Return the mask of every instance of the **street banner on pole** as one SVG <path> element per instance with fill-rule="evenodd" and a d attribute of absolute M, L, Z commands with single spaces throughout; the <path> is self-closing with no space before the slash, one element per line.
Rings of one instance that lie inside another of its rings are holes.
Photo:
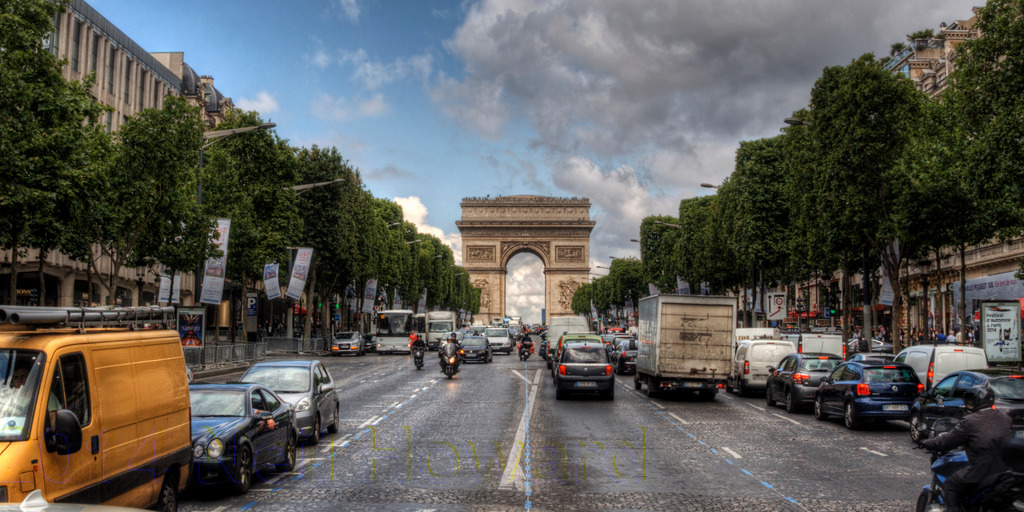
<path fill-rule="evenodd" d="M 172 279 L 171 294 L 170 302 L 173 304 L 180 304 L 181 276 L 180 274 L 175 274 Z"/>
<path fill-rule="evenodd" d="M 222 252 L 222 256 L 208 259 L 205 266 L 200 302 L 206 304 L 220 305 L 222 298 L 225 278 L 226 262 L 230 224 L 230 219 L 218 219 L 213 242 Z"/>
<path fill-rule="evenodd" d="M 272 300 L 281 297 L 281 290 L 278 277 L 279 271 L 279 264 L 276 263 L 265 264 L 263 276 L 264 284 L 268 299 Z"/>
<path fill-rule="evenodd" d="M 881 287 L 879 295 L 878 304 L 888 306 L 892 306 L 893 304 L 895 294 L 886 270 L 883 265 L 881 275 Z"/>
<path fill-rule="evenodd" d="M 786 306 L 786 294 L 782 292 L 773 292 L 767 294 L 767 297 L 769 308 L 767 315 L 767 320 L 772 321 L 779 320 L 783 320 L 789 315 Z"/>
<path fill-rule="evenodd" d="M 362 313 L 372 313 L 374 308 L 377 291 L 377 279 L 370 279 L 367 283 L 364 291 Z"/>
<path fill-rule="evenodd" d="M 313 250 L 312 248 L 299 248 L 296 254 L 296 258 L 293 266 L 290 280 L 287 289 L 286 296 L 293 299 L 299 300 L 303 292 L 305 283 L 309 272 Z"/>
<path fill-rule="evenodd" d="M 424 289 L 423 293 L 421 297 L 417 306 L 417 313 L 424 313 L 424 315 L 426 311 L 427 297 L 427 289 Z"/>
<path fill-rule="evenodd" d="M 160 278 L 160 285 L 158 295 L 158 303 L 170 303 L 171 285 L 171 278 L 168 274 L 163 274 Z"/>
<path fill-rule="evenodd" d="M 710 295 L 710 288 L 708 283 L 706 282 L 702 282 L 700 286 L 700 294 L 703 295 Z"/>
<path fill-rule="evenodd" d="M 393 309 L 400 310 L 398 309 L 403 309 L 404 303 L 399 293 L 399 289 L 396 287 L 392 295 L 392 305 Z M 385 296 L 386 298 L 386 291 Z"/>
<path fill-rule="evenodd" d="M 681 279 L 681 277 L 677 276 L 677 293 L 684 295 L 688 295 L 691 294 L 690 287 L 688 282 Z"/>
<path fill-rule="evenodd" d="M 655 295 L 659 295 L 660 291 L 653 283 L 649 283 L 649 295 L 653 296 Z"/>
<path fill-rule="evenodd" d="M 981 322 L 981 340 L 989 363 L 1021 363 L 1021 333 L 1020 328 L 1021 306 L 1019 301 L 982 301 L 981 306 L 980 318 Z"/>

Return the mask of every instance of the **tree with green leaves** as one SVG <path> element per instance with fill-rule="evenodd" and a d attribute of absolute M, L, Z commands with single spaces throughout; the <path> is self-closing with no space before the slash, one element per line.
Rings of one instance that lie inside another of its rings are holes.
<path fill-rule="evenodd" d="M 18 261 L 25 247 L 33 246 L 45 253 L 60 247 L 73 220 L 74 201 L 87 192 L 81 187 L 98 161 L 102 161 L 109 141 L 99 121 L 104 108 L 93 100 L 90 90 L 92 78 L 81 81 L 67 82 L 61 73 L 62 62 L 44 48 L 42 42 L 53 29 L 53 16 L 67 8 L 68 1 L 28 0 L 0 0 L 0 120 L 0 152 L 3 156 L 0 169 L 0 247 L 13 250 L 9 289 L 11 304 L 17 287 Z"/>
<path fill-rule="evenodd" d="M 680 235 L 679 229 L 672 225 L 678 225 L 678 219 L 670 216 L 650 216 L 642 220 L 640 230 L 640 254 L 643 267 L 644 279 L 663 290 L 675 289 L 677 285 L 676 277 L 680 275 L 679 260 L 674 253 L 676 242 Z"/>

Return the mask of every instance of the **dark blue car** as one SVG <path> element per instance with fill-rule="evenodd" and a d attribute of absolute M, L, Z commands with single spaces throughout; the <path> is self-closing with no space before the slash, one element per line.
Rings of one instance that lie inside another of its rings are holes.
<path fill-rule="evenodd" d="M 262 478 L 262 470 L 289 472 L 295 467 L 298 432 L 295 426 L 295 414 L 291 406 L 267 387 L 257 384 L 194 384 L 189 386 L 191 406 L 191 428 L 193 459 L 193 483 L 201 485 L 227 484 L 238 494 L 245 494 L 252 484 L 254 478 Z"/>
<path fill-rule="evenodd" d="M 815 418 L 826 421 L 831 415 L 841 415 L 847 428 L 856 429 L 866 420 L 909 420 L 912 405 L 923 388 L 913 368 L 907 364 L 872 361 L 845 362 L 836 368 L 819 386 L 814 405 Z"/>

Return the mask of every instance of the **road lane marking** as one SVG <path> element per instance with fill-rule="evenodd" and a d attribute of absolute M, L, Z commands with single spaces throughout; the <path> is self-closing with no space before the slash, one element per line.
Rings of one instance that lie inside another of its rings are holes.
<path fill-rule="evenodd" d="M 297 463 L 294 467 L 292 471 L 279 474 L 270 480 L 266 481 L 267 484 L 271 485 L 275 484 L 284 478 L 288 476 L 300 475 L 303 473 L 298 470 L 309 463 L 309 460 L 304 460 Z"/>
<path fill-rule="evenodd" d="M 796 425 L 801 425 L 801 423 L 797 421 L 790 418 L 788 418 L 779 414 L 773 413 L 772 414 L 772 415 L 779 418 L 790 422 Z"/>
<path fill-rule="evenodd" d="M 337 446 L 342 443 L 343 443 L 353 436 L 352 434 L 348 434 L 334 441 L 326 446 L 322 449 L 322 453 L 326 453 L 332 450 Z"/>
<path fill-rule="evenodd" d="M 728 453 L 733 456 L 733 458 L 737 459 L 741 459 L 742 457 L 741 455 L 727 447 L 721 447 L 722 450 Z"/>
<path fill-rule="evenodd" d="M 763 407 L 748 403 L 745 403 L 745 405 L 747 405 L 761 411 L 767 411 L 767 409 Z"/>
<path fill-rule="evenodd" d="M 530 415 L 532 410 L 536 403 L 536 396 L 539 386 L 534 386 L 529 395 L 528 402 L 525 407 L 512 445 L 510 448 L 505 468 L 502 475 L 499 489 L 506 490 L 512 489 L 523 490 L 525 486 L 524 485 L 523 471 L 519 470 L 519 457 L 515 457 L 516 446 L 520 446 L 521 453 L 525 451 L 526 441 L 525 434 L 527 427 L 527 420 Z M 539 383 L 539 372 L 536 379 Z"/>
<path fill-rule="evenodd" d="M 651 404 L 661 409 L 665 409 L 665 407 L 658 403 L 653 401 L 650 401 Z"/>
<path fill-rule="evenodd" d="M 541 376 L 541 370 L 538 370 L 535 372 L 535 376 L 533 384 L 535 385 L 539 385 Z"/>
<path fill-rule="evenodd" d="M 395 402 L 391 404 L 388 408 L 392 408 L 399 404 L 401 402 Z"/>
<path fill-rule="evenodd" d="M 860 449 L 873 454 L 884 457 L 887 457 L 888 455 L 884 453 L 868 449 L 867 447 L 861 447 Z"/>
<path fill-rule="evenodd" d="M 516 370 L 511 370 L 514 374 L 528 383 L 529 383 L 529 380 L 523 375 Z"/>
<path fill-rule="evenodd" d="M 679 422 L 684 425 L 688 425 L 690 423 L 689 422 L 681 418 L 673 413 L 668 413 L 668 414 Z"/>
<path fill-rule="evenodd" d="M 368 420 L 357 427 L 358 429 L 362 429 L 374 422 L 374 421 L 378 419 L 378 416 L 374 416 Z"/>
<path fill-rule="evenodd" d="M 371 425 L 376 426 L 387 417 L 385 416 L 383 416 L 371 423 Z"/>

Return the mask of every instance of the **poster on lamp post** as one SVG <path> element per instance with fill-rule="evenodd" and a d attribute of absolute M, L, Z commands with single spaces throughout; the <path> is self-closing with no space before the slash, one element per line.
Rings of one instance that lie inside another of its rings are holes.
<path fill-rule="evenodd" d="M 198 308 L 179 308 L 176 313 L 177 317 L 177 328 L 182 346 L 192 346 L 199 347 L 203 346 L 205 326 L 205 308 L 200 307 Z"/>
<path fill-rule="evenodd" d="M 218 219 L 213 241 L 223 254 L 219 257 L 208 259 L 205 266 L 200 302 L 206 304 L 219 305 L 222 299 L 226 269 L 226 260 L 228 248 L 228 239 L 230 227 L 230 219 Z"/>
<path fill-rule="evenodd" d="M 982 301 L 980 315 L 981 325 L 981 341 L 989 363 L 1021 363 L 1021 332 L 1020 328 L 1021 306 L 1019 301 Z"/>
<path fill-rule="evenodd" d="M 157 301 L 160 303 L 170 303 L 171 285 L 171 276 L 164 274 L 160 278 L 160 282 Z"/>
<path fill-rule="evenodd" d="M 279 264 L 275 263 L 265 264 L 263 276 L 265 289 L 269 300 L 275 299 L 281 297 L 281 290 L 278 277 L 279 269 Z"/>
<path fill-rule="evenodd" d="M 176 273 L 172 278 L 171 295 L 171 304 L 180 304 L 181 279 L 181 275 Z"/>
<path fill-rule="evenodd" d="M 313 248 L 298 248 L 296 256 L 287 290 L 286 296 L 293 299 L 300 300 L 311 264 Z"/>
<path fill-rule="evenodd" d="M 372 313 L 374 308 L 377 291 L 377 279 L 370 279 L 367 283 L 364 292 L 362 313 Z"/>

